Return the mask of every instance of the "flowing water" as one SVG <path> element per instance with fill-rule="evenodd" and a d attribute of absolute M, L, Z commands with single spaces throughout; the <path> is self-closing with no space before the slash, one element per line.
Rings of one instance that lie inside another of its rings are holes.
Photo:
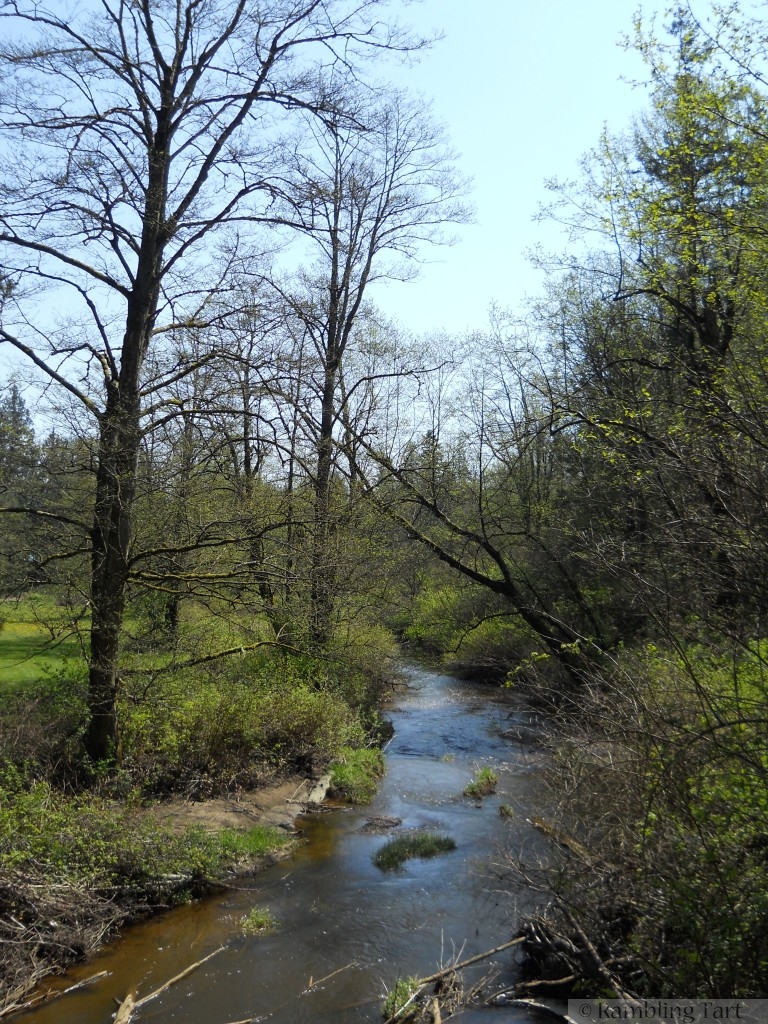
<path fill-rule="evenodd" d="M 457 954 L 461 960 L 507 941 L 514 932 L 517 913 L 524 907 L 524 895 L 501 891 L 485 866 L 504 849 L 532 852 L 536 839 L 524 818 L 536 810 L 537 770 L 542 762 L 536 749 L 500 734 L 528 720 L 504 691 L 455 680 L 430 669 L 408 668 L 408 687 L 389 711 L 396 733 L 386 749 L 388 772 L 372 805 L 306 816 L 296 822 L 309 838 L 292 860 L 278 864 L 218 896 L 170 912 L 133 927 L 95 959 L 69 973 L 66 985 L 106 970 L 110 977 L 19 1018 L 26 1024 L 108 1024 L 117 1000 L 133 989 L 144 995 L 223 944 L 226 949 L 136 1013 L 136 1023 L 225 1024 L 255 1020 L 279 1024 L 355 1024 L 381 1021 L 379 1001 L 400 975 L 428 976 Z M 446 832 L 456 840 L 457 849 L 429 860 L 409 860 L 400 872 L 381 872 L 370 858 L 389 837 L 359 831 L 373 814 L 401 817 L 401 829 L 427 828 Z M 460 796 L 475 770 L 488 765 L 499 774 L 498 793 L 479 802 Z M 269 935 L 243 937 L 240 920 L 254 906 L 268 906 L 278 925 Z M 461 1014 L 464 1023 L 524 1020 L 513 1009 L 484 1009 Z M 495 957 L 499 985 L 514 978 L 512 949 Z M 511 820 L 499 814 L 501 803 L 515 808 Z"/>

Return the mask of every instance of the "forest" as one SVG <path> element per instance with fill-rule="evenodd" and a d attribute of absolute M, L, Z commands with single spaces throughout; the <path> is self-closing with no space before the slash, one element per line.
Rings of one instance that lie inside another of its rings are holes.
<path fill-rule="evenodd" d="M 82 937 L 57 953 L 36 891 L 53 878 L 78 893 L 77 914 L 101 924 L 98 894 L 118 889 L 143 907 L 153 879 L 182 871 L 202 884 L 227 855 L 220 842 L 191 835 L 170 839 L 141 813 L 144 802 L 182 791 L 197 798 L 258 785 L 280 773 L 344 765 L 346 779 L 377 772 L 378 709 L 404 649 L 517 690 L 551 720 L 551 818 L 566 841 L 546 871 L 510 861 L 508 882 L 548 893 L 528 938 L 540 982 L 591 974 L 614 995 L 768 996 L 768 646 L 762 635 L 768 610 L 768 25 L 729 6 L 702 25 L 686 4 L 671 10 L 663 26 L 637 19 L 630 41 L 646 62 L 645 110 L 622 136 L 606 129 L 571 182 L 552 181 L 547 217 L 564 225 L 565 252 L 541 259 L 544 289 L 524 310 L 492 309 L 487 327 L 467 335 L 418 337 L 379 314 L 368 294 L 375 280 L 415 278 L 422 255 L 471 218 L 469 182 L 423 100 L 386 83 L 386 60 L 413 58 L 427 44 L 397 20 L 407 12 L 383 0 L 150 0 L 84 5 L 76 15 L 20 0 L 0 7 L 0 353 L 6 360 L 0 410 L 0 924 L 3 938 L 33 945 L 5 958 L 0 994 L 11 1003 L 29 981 L 29 963 L 62 963 L 89 948 Z"/>

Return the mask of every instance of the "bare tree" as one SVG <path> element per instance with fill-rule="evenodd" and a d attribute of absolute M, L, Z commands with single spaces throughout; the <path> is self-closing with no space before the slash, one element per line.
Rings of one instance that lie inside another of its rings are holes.
<path fill-rule="evenodd" d="M 313 480 L 315 498 L 312 559 L 311 612 L 313 641 L 321 648 L 329 642 L 336 560 L 329 552 L 330 506 L 336 442 L 350 428 L 344 417 L 355 382 L 345 378 L 343 365 L 371 283 L 383 279 L 415 278 L 424 243 L 437 244 L 450 241 L 443 232 L 447 224 L 466 223 L 470 213 L 462 198 L 469 185 L 458 173 L 441 127 L 433 123 L 421 102 L 392 93 L 382 101 L 359 100 L 354 107 L 357 121 L 367 126 L 363 132 L 336 116 L 307 121 L 307 131 L 292 152 L 286 186 L 293 205 L 294 222 L 307 239 L 312 262 L 293 289 L 279 287 L 292 317 L 300 324 L 315 354 L 316 413 L 313 428 L 315 453 Z"/>
<path fill-rule="evenodd" d="M 207 297 L 220 286 L 226 269 L 249 256 L 244 239 L 254 225 L 275 220 L 273 205 L 283 186 L 274 172 L 275 143 L 290 112 L 318 113 L 344 125 L 330 71 L 339 64 L 352 75 L 363 50 L 418 46 L 380 19 L 387 0 L 215 0 L 101 1 L 74 14 L 26 0 L 11 0 L 0 7 L 5 41 L 0 49 L 0 255 L 5 281 L 0 340 L 24 354 L 51 383 L 69 392 L 96 422 L 99 441 L 95 503 L 91 528 L 91 633 L 87 751 L 95 761 L 114 758 L 118 750 L 117 694 L 120 638 L 128 583 L 137 460 L 146 405 L 162 400 L 161 381 L 142 387 L 142 369 L 152 342 L 171 326 L 205 324 Z M 55 316 L 56 309 L 69 309 L 66 319 Z"/>

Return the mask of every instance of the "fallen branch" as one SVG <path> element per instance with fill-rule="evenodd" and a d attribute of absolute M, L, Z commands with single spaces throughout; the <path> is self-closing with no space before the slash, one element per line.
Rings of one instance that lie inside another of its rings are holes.
<path fill-rule="evenodd" d="M 483 960 L 497 953 L 522 943 L 525 937 L 521 936 L 484 952 L 473 956 L 463 961 L 452 964 L 429 976 L 418 980 L 417 987 L 407 1001 L 394 1012 L 383 1024 L 392 1024 L 402 1017 L 403 1011 L 418 998 L 425 986 L 475 963 Z M 437 1020 L 439 1021 L 439 1003 Z"/>
<path fill-rule="evenodd" d="M 357 965 L 356 961 L 353 961 L 348 964 L 336 970 L 322 978 L 314 981 L 311 975 L 309 981 L 307 987 L 299 994 L 302 995 L 309 994 L 312 990 L 344 971 Z"/>
<path fill-rule="evenodd" d="M 199 967 L 226 948 L 222 946 L 200 960 L 190 965 L 181 972 L 168 980 L 159 987 L 140 999 L 136 1000 L 131 992 L 127 995 L 118 1009 L 114 1024 L 129 1024 L 131 1017 L 136 1010 L 148 1002 L 154 999 L 176 983 L 186 977 Z"/>
<path fill-rule="evenodd" d="M 623 989 L 618 981 L 605 965 L 592 943 L 573 915 L 567 908 L 563 908 L 563 912 L 577 935 L 583 947 L 584 953 L 598 977 L 614 992 L 614 997 L 627 1002 L 633 1006 L 641 1006 L 634 996 Z"/>
<path fill-rule="evenodd" d="M 521 936 L 461 962 L 449 966 L 432 975 L 419 980 L 420 987 L 438 980 L 448 974 L 456 971 L 487 958 L 510 947 L 520 944 L 525 940 L 525 936 Z"/>

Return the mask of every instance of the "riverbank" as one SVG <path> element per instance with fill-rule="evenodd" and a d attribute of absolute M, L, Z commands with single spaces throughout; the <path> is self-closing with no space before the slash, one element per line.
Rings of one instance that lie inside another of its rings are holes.
<path fill-rule="evenodd" d="M 254 790 L 201 801 L 173 798 L 146 808 L 132 808 L 130 813 L 105 801 L 97 808 L 92 800 L 78 826 L 54 807 L 45 810 L 61 829 L 60 843 L 68 861 L 55 877 L 31 856 L 3 876 L 0 892 L 0 1018 L 44 1001 L 45 993 L 30 994 L 46 977 L 63 973 L 72 963 L 90 958 L 124 926 L 222 886 L 235 877 L 255 873 L 290 855 L 296 846 L 295 818 L 321 806 L 331 782 L 330 772 L 317 779 L 292 774 Z M 124 837 L 112 866 L 101 864 L 102 873 L 95 873 L 95 859 L 106 854 L 105 826 L 124 825 Z M 89 836 L 81 830 L 78 845 L 89 843 L 94 849 L 88 865 L 78 865 L 71 842 L 71 826 L 84 828 L 87 820 L 94 826 Z M 165 844 L 167 850 L 146 850 L 143 862 L 130 863 L 134 841 L 156 847 Z"/>

